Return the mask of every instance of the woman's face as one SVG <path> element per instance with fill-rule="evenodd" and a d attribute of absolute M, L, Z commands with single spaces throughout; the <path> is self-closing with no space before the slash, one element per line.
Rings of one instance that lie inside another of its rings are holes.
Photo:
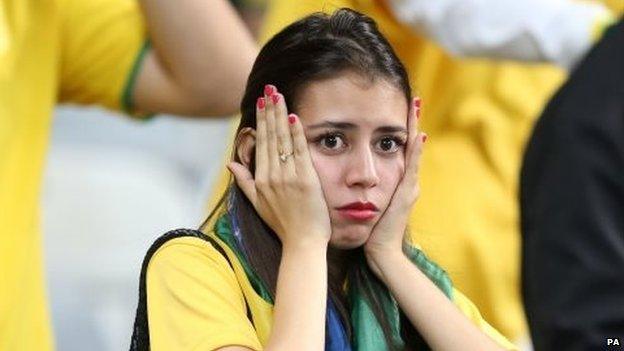
<path fill-rule="evenodd" d="M 297 110 L 304 128 L 312 160 L 319 177 L 329 211 L 332 229 L 330 245 L 342 249 L 349 249 L 364 245 L 372 229 L 386 209 L 404 172 L 404 145 L 407 140 L 407 126 L 408 105 L 403 92 L 381 78 L 372 82 L 351 72 L 338 77 L 311 83 L 299 95 Z"/>

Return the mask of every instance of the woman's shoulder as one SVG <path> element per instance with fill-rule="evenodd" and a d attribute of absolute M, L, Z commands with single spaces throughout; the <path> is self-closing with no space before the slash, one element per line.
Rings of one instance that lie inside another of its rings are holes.
<path fill-rule="evenodd" d="M 178 301 L 185 301 L 186 306 L 204 307 L 209 305 L 216 308 L 227 300 L 237 309 L 245 311 L 244 296 L 236 275 L 226 256 L 219 251 L 218 243 L 209 241 L 199 233 L 192 233 L 198 235 L 189 235 L 177 233 L 173 235 L 169 232 L 157 240 L 148 253 L 152 257 L 146 257 L 146 290 L 153 301 L 160 300 L 167 301 L 171 299 Z"/>
<path fill-rule="evenodd" d="M 193 233 L 178 232 L 173 234 L 167 233 L 153 245 L 150 251 L 152 255 L 147 264 L 146 289 L 147 293 L 147 310 L 149 318 L 149 333 L 152 349 L 171 350 L 187 348 L 191 344 L 198 348 L 211 350 L 228 345 L 244 345 L 253 349 L 260 349 L 256 333 L 247 315 L 247 309 L 244 296 L 235 274 L 227 259 L 219 250 L 218 242 L 213 243 L 205 238 L 201 232 L 193 231 Z M 206 235 L 210 238 L 211 233 Z"/>
<path fill-rule="evenodd" d="M 210 233 L 204 233 L 198 230 L 192 229 L 175 229 L 164 234 L 155 241 L 147 252 L 146 259 L 149 259 L 148 270 L 156 263 L 163 261 L 175 262 L 186 261 L 200 261 L 198 263 L 204 266 L 208 265 L 229 270 L 231 269 L 224 251 L 219 244 Z"/>
<path fill-rule="evenodd" d="M 225 253 L 216 240 L 212 237 L 210 233 L 206 234 L 197 230 L 187 229 L 176 229 L 166 233 L 156 240 L 146 255 L 147 275 L 165 275 L 170 277 L 183 276 L 192 276 L 201 277 L 205 280 L 218 278 L 229 281 L 234 286 L 239 287 L 236 283 L 236 277 Z"/>

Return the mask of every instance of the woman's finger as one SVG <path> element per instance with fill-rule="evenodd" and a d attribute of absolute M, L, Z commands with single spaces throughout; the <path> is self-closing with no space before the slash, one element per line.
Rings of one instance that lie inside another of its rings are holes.
<path fill-rule="evenodd" d="M 293 152 L 293 145 L 291 133 L 288 124 L 287 107 L 283 95 L 277 93 L 272 96 L 276 97 L 274 101 L 275 105 L 275 113 L 277 133 L 278 152 L 279 152 L 280 161 L 283 171 L 283 177 L 292 178 L 296 175 L 295 168 Z M 285 155 L 285 157 L 282 161 L 281 154 Z"/>
<path fill-rule="evenodd" d="M 421 100 L 418 96 L 412 99 L 412 101 L 408 115 L 407 126 L 408 132 L 408 152 L 410 151 L 409 146 L 414 145 L 414 142 L 417 137 L 419 132 L 418 128 L 420 113 Z"/>
<path fill-rule="evenodd" d="M 414 118 L 409 118 L 412 120 L 416 122 L 416 130 L 418 127 L 418 123 L 420 119 L 422 99 L 420 97 L 416 97 L 412 99 L 412 103 L 411 108 L 412 117 L 416 117 Z"/>
<path fill-rule="evenodd" d="M 268 163 L 267 163 L 269 179 L 281 179 L 282 176 L 279 162 L 277 139 L 277 133 L 275 117 L 275 105 L 273 96 L 277 92 L 275 87 L 272 85 L 266 85 L 264 90 L 266 105 L 265 111 L 266 123 L 267 143 Z"/>
<path fill-rule="evenodd" d="M 255 173 L 254 175 L 255 179 L 268 179 L 268 158 L 267 141 L 266 120 L 265 116 L 266 108 L 266 101 L 264 97 L 260 97 L 257 101 L 256 108 L 256 129 L 255 152 Z"/>
<path fill-rule="evenodd" d="M 423 146 L 427 137 L 426 133 L 419 132 L 417 136 L 413 142 L 412 150 L 408 154 L 406 161 L 406 167 L 404 176 L 401 183 L 402 190 L 400 191 L 410 194 L 409 190 L 413 189 L 417 186 L 418 182 L 418 175 Z"/>
<path fill-rule="evenodd" d="M 408 134 L 408 140 L 405 152 L 406 172 L 410 165 L 410 156 L 414 153 L 415 149 L 418 145 L 417 140 L 419 137 L 418 123 L 419 121 L 421 100 L 417 97 L 412 100 L 412 102 L 408 116 L 407 124 Z"/>
<path fill-rule="evenodd" d="M 414 142 L 415 144 L 412 153 L 411 153 L 408 166 L 411 174 L 417 176 L 419 168 L 420 162 L 421 157 L 424 144 L 427 138 L 427 134 L 423 132 L 418 132 L 416 139 Z"/>
<path fill-rule="evenodd" d="M 305 172 L 309 172 L 309 169 L 313 167 L 308 149 L 307 140 L 299 117 L 296 114 L 292 113 L 288 116 L 288 120 L 293 141 L 293 153 L 296 172 L 298 176 L 304 176 Z"/>
<path fill-rule="evenodd" d="M 405 153 L 405 161 L 406 165 L 404 178 L 403 181 L 403 186 L 411 188 L 415 187 L 417 183 L 419 163 L 422 150 L 423 144 L 427 137 L 427 135 L 418 130 L 418 125 L 420 113 L 420 108 L 421 100 L 418 98 L 413 98 L 408 120 L 408 140 Z"/>
<path fill-rule="evenodd" d="M 248 168 L 241 164 L 237 162 L 230 162 L 227 167 L 233 175 L 237 184 L 253 205 L 255 209 L 257 203 L 257 195 L 255 183 L 254 178 Z"/>

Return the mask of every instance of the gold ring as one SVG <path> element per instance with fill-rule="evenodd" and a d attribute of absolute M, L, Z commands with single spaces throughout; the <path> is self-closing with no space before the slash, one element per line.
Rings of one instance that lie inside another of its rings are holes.
<path fill-rule="evenodd" d="M 288 157 L 293 155 L 293 152 L 287 153 L 279 152 L 279 155 L 280 161 L 285 163 L 287 161 Z"/>

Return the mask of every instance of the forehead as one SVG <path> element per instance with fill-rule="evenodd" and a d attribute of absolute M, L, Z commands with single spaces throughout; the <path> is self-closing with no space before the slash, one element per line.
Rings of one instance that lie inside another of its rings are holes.
<path fill-rule="evenodd" d="M 325 121 L 332 121 L 349 122 L 363 128 L 374 128 L 387 125 L 400 126 L 405 126 L 407 122 L 408 103 L 402 91 L 385 80 L 379 79 L 373 81 L 353 73 L 346 73 L 337 77 L 314 82 L 306 86 L 299 95 L 297 109 L 304 126 Z"/>

